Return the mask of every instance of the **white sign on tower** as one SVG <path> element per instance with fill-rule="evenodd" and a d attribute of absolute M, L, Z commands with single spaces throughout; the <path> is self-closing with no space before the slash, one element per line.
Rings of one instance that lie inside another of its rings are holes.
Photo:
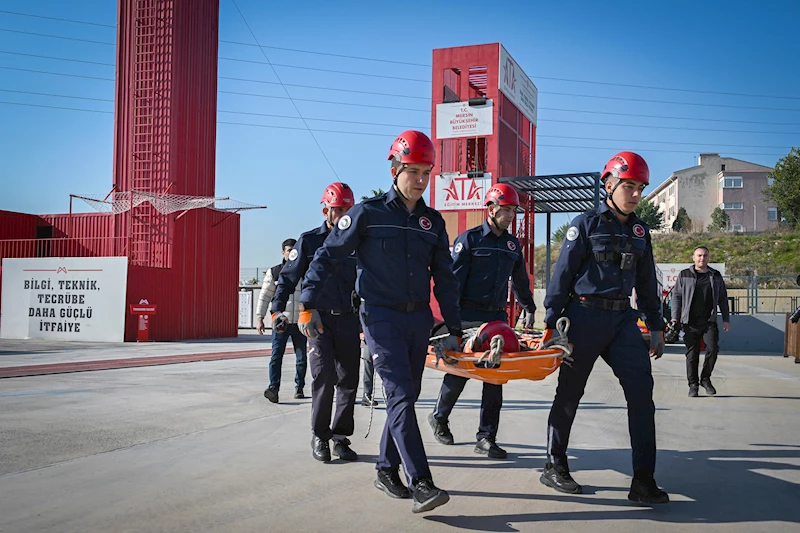
<path fill-rule="evenodd" d="M 533 125 L 537 126 L 538 100 L 538 89 L 514 59 L 508 53 L 502 45 L 500 45 L 499 90 L 530 120 Z"/>

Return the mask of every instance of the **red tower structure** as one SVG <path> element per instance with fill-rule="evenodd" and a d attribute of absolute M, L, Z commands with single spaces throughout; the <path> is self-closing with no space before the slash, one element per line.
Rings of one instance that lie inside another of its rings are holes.
<path fill-rule="evenodd" d="M 430 186 L 430 205 L 442 213 L 452 243 L 458 234 L 483 222 L 486 216 L 482 197 L 492 185 L 502 178 L 534 175 L 536 152 L 537 88 L 500 43 L 486 44 L 433 50 L 432 75 L 432 136 L 436 145 L 437 163 Z M 525 251 L 529 273 L 533 271 L 534 200 L 529 194 L 521 194 L 523 212 L 513 228 Z"/>
<path fill-rule="evenodd" d="M 0 257 L 90 257 L 115 255 L 128 257 L 127 304 L 139 305 L 143 300 L 158 307 L 158 315 L 149 323 L 151 340 L 172 340 L 236 336 L 240 231 L 238 210 L 254 206 L 222 206 L 215 198 L 216 118 L 219 0 L 118 0 L 118 19 L 113 188 L 102 200 L 83 197 L 112 211 L 107 213 L 43 215 L 37 216 L 0 212 L 0 219 L 14 220 L 13 234 L 0 234 Z M 125 340 L 135 340 L 138 316 L 126 315 Z"/>

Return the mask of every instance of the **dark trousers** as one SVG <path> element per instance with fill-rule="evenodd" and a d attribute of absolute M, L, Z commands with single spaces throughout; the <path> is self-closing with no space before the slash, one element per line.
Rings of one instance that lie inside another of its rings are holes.
<path fill-rule="evenodd" d="M 305 385 L 305 379 L 307 368 L 307 357 L 306 353 L 307 341 L 305 336 L 301 333 L 297 324 L 292 323 L 288 325 L 287 329 L 282 332 L 272 332 L 272 336 L 271 355 L 269 365 L 269 387 L 278 390 L 280 389 L 281 373 L 282 362 L 288 340 L 291 338 L 294 349 L 296 360 L 296 368 L 295 383 L 297 388 L 303 388 Z"/>
<path fill-rule="evenodd" d="M 374 366 L 371 354 L 366 343 L 364 343 L 362 347 L 361 356 L 363 363 L 363 397 L 365 398 L 374 399 Z"/>
<path fill-rule="evenodd" d="M 719 330 L 716 322 L 710 322 L 704 325 L 696 326 L 686 324 L 682 325 L 686 350 L 686 369 L 689 386 L 697 386 L 702 382 L 710 378 L 714 368 L 719 350 Z M 706 351 L 702 371 L 698 378 L 701 341 L 705 344 Z"/>
<path fill-rule="evenodd" d="M 491 384 L 484 381 L 481 402 L 481 407 L 478 431 L 476 435 L 477 440 L 488 438 L 495 439 L 498 431 L 503 398 L 502 385 Z M 447 422 L 451 413 L 467 382 L 468 378 L 451 374 L 445 374 L 436 405 L 434 411 L 434 416 L 438 421 Z M 492 312 L 481 311 L 472 309 L 462 309 L 461 318 L 463 322 L 489 322 L 497 320 L 507 321 L 507 315 L 504 311 Z"/>
<path fill-rule="evenodd" d="M 402 463 L 409 482 L 431 476 L 415 412 L 415 403 L 419 396 L 433 319 L 430 309 L 409 313 L 400 312 L 385 308 L 364 304 L 362 308 L 361 317 L 366 341 L 373 358 L 374 367 L 382 380 L 386 394 L 387 408 L 387 417 L 380 443 L 380 450 L 376 468 L 381 469 L 397 468 Z"/>
<path fill-rule="evenodd" d="M 320 313 L 324 332 L 314 339 L 309 339 L 309 350 L 308 354 L 312 378 L 312 433 L 323 440 L 344 440 L 354 432 L 354 407 L 357 391 L 359 376 L 360 345 L 358 317 L 355 313 L 336 316 Z M 336 397 L 336 407 L 331 426 L 334 392 Z"/>
<path fill-rule="evenodd" d="M 656 448 L 652 376 L 648 348 L 636 324 L 636 316 L 633 310 L 617 312 L 586 307 L 571 301 L 563 312 L 572 322 L 567 336 L 574 347 L 572 355 L 574 362 L 570 365 L 562 364 L 559 370 L 557 390 L 548 420 L 548 461 L 567 466 L 567 449 L 571 428 L 588 378 L 599 355 L 610 366 L 623 388 L 628 408 L 628 425 L 632 449 L 633 473 L 652 474 L 655 468 Z"/>

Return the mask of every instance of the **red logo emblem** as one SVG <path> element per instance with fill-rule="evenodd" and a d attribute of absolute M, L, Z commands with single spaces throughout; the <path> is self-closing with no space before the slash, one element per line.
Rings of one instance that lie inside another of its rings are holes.
<path fill-rule="evenodd" d="M 67 268 L 65 267 L 58 267 L 57 271 L 57 275 L 59 273 L 68 273 Z"/>
<path fill-rule="evenodd" d="M 516 250 L 516 247 L 515 243 L 511 241 L 507 241 L 507 245 L 508 249 L 512 251 Z"/>
<path fill-rule="evenodd" d="M 424 217 L 420 217 L 419 220 L 419 224 L 421 228 L 425 230 L 429 230 L 432 228 L 432 224 L 430 220 L 428 218 Z"/>
<path fill-rule="evenodd" d="M 645 230 L 643 226 L 639 224 L 637 224 L 633 226 L 633 232 L 635 236 L 640 238 L 645 236 Z"/>

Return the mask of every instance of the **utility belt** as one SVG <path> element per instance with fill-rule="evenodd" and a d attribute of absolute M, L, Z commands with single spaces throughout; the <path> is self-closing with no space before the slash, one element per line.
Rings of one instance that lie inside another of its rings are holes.
<path fill-rule="evenodd" d="M 420 301 L 416 302 L 409 302 L 397 304 L 378 305 L 378 307 L 382 307 L 390 309 L 398 312 L 407 313 L 412 313 L 424 310 L 430 308 L 430 303 L 426 301 Z"/>
<path fill-rule="evenodd" d="M 589 295 L 574 295 L 570 296 L 572 300 L 581 305 L 594 308 L 613 311 L 624 311 L 630 308 L 630 299 L 612 299 Z"/>
<path fill-rule="evenodd" d="M 490 312 L 496 312 L 505 310 L 504 307 L 495 306 L 490 304 L 482 303 L 466 300 L 462 300 L 460 303 L 460 307 L 463 309 L 469 309 Z"/>
<path fill-rule="evenodd" d="M 323 314 L 334 316 L 338 316 L 351 315 L 356 313 L 355 309 L 349 308 L 351 309 L 343 309 L 339 310 L 329 309 L 317 309 L 318 313 Z"/>

